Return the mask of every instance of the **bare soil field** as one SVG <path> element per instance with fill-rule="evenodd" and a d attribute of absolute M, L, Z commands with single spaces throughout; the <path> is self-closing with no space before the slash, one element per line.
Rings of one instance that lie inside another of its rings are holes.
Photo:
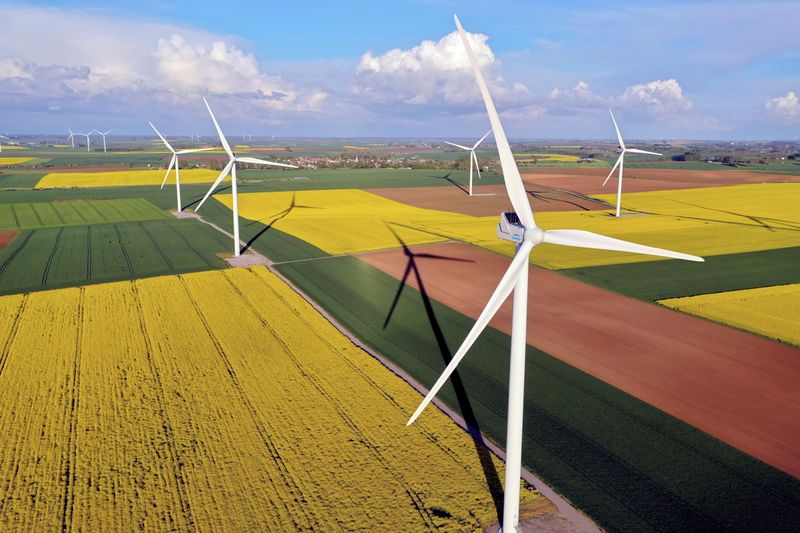
<path fill-rule="evenodd" d="M 18 230 L 0 230 L 0 249 L 4 248 L 15 238 L 18 233 Z"/>
<path fill-rule="evenodd" d="M 800 477 L 800 349 L 600 289 L 536 267 L 531 267 L 528 343 L 680 419 L 789 474 Z M 456 310 L 476 319 L 509 264 L 508 258 L 455 242 L 413 247 L 427 295 Z M 408 262 L 402 249 L 363 254 L 359 258 L 400 280 Z M 511 334 L 511 303 L 509 299 L 490 323 L 495 329 Z M 419 290 L 413 275 L 407 281 Z M 438 255 L 457 260 L 441 260 Z"/>
<path fill-rule="evenodd" d="M 487 216 L 496 215 L 511 208 L 504 185 L 484 185 L 473 187 L 473 197 L 468 196 L 465 191 L 455 186 L 404 188 L 386 188 L 364 189 L 368 192 L 399 202 L 416 207 L 454 212 L 474 216 Z M 533 208 L 535 212 L 554 211 L 570 211 L 608 209 L 607 205 L 599 201 L 584 198 L 546 186 L 528 183 L 526 188 Z"/>
<path fill-rule="evenodd" d="M 625 170 L 623 187 L 625 192 L 639 192 L 758 183 L 785 182 L 800 182 L 800 176 L 731 170 L 699 170 L 635 168 Z M 612 177 L 604 188 L 602 184 L 610 169 L 562 169 L 552 168 L 538 170 L 534 172 L 525 172 L 522 176 L 527 188 L 534 185 L 577 192 L 583 194 L 593 194 L 614 193 L 616 189 L 616 178 Z"/>

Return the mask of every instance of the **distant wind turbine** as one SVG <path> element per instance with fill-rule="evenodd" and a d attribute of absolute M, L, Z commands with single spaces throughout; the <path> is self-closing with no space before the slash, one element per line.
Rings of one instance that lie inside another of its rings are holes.
<path fill-rule="evenodd" d="M 229 161 L 195 210 L 196 213 L 216 188 L 229 173 L 231 174 L 231 184 L 233 208 L 234 243 L 235 251 L 235 256 L 239 256 L 241 251 L 241 247 L 239 235 L 239 224 L 238 205 L 237 182 L 236 175 L 237 163 L 245 163 L 276 166 L 287 168 L 298 168 L 296 166 L 268 161 L 251 157 L 238 157 L 231 149 L 206 99 L 203 98 L 225 151 L 229 157 Z"/>
<path fill-rule="evenodd" d="M 609 109 L 610 114 L 615 128 L 619 144 L 618 150 L 620 154 L 615 164 L 606 179 L 603 183 L 602 186 L 606 184 L 618 166 L 619 166 L 616 212 L 616 217 L 620 217 L 620 213 L 622 189 L 622 185 L 624 161 L 624 157 L 626 153 L 644 154 L 662 156 L 663 154 L 632 148 L 626 148 L 612 111 Z"/>
<path fill-rule="evenodd" d="M 161 134 L 151 122 L 148 122 L 152 128 L 166 146 L 173 154 L 161 185 L 162 190 L 173 167 L 175 167 L 176 183 L 177 208 L 178 212 L 182 212 L 182 205 L 180 187 L 179 162 L 179 156 L 181 155 L 212 150 L 215 148 L 188 149 L 176 151 Z"/>
<path fill-rule="evenodd" d="M 74 135 L 79 135 L 84 136 L 86 137 L 87 145 L 87 152 L 91 151 L 90 150 L 90 136 L 92 132 L 91 131 L 87 134 L 88 133 L 83 133 L 75 132 Z"/>
<path fill-rule="evenodd" d="M 71 141 L 71 147 L 74 148 L 75 148 L 74 134 L 70 128 L 68 128 L 69 134 L 68 138 L 66 139 L 69 141 Z"/>
<path fill-rule="evenodd" d="M 103 144 L 104 152 L 105 154 L 107 152 L 106 147 L 106 135 L 107 135 L 113 131 L 114 130 L 109 130 L 105 132 L 102 132 L 96 129 L 94 129 L 90 134 L 94 132 L 102 136 L 103 140 Z"/>
<path fill-rule="evenodd" d="M 6 136 L 2 135 L 0 135 L 0 139 L 10 140 L 10 138 Z M 2 153 L 2 142 L 0 142 L 0 153 Z"/>
<path fill-rule="evenodd" d="M 509 533 L 517 530 L 519 518 L 519 497 L 520 485 L 527 323 L 529 256 L 534 247 L 542 243 L 584 248 L 611 250 L 661 256 L 703 262 L 702 258 L 662 249 L 645 246 L 580 230 L 543 230 L 536 225 L 526 192 L 499 117 L 466 34 L 456 16 L 455 21 L 486 107 L 495 136 L 506 188 L 514 210 L 502 214 L 497 230 L 498 237 L 516 243 L 516 252 L 511 264 L 461 346 L 408 422 L 409 425 L 415 421 L 449 378 L 477 338 L 514 289 L 509 381 L 506 451 L 506 463 L 502 531 Z"/>
<path fill-rule="evenodd" d="M 446 144 L 465 150 L 470 152 L 470 172 L 469 191 L 469 195 L 472 196 L 473 174 L 473 163 L 478 174 L 478 178 L 481 179 L 479 166 L 475 151 L 477 148 L 486 138 L 492 131 L 491 128 L 485 135 L 474 144 L 471 148 L 466 146 L 461 145 L 445 141 Z"/>

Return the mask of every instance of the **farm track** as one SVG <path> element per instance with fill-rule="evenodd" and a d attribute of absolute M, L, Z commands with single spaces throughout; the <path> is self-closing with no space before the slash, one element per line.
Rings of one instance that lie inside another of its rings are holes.
<path fill-rule="evenodd" d="M 57 234 L 44 268 L 41 281 L 42 285 L 45 285 L 47 282 L 49 272 L 54 258 L 58 250 L 64 228 L 60 228 Z"/>
<path fill-rule="evenodd" d="M 75 362 L 72 379 L 72 389 L 69 414 L 69 430 L 64 458 L 63 476 L 65 480 L 64 493 L 64 503 L 62 529 L 64 533 L 72 530 L 73 514 L 75 498 L 75 482 L 77 455 L 76 437 L 78 420 L 78 404 L 80 397 L 80 368 L 82 345 L 82 338 L 84 315 L 85 288 L 80 288 L 78 302 L 75 355 Z"/>
<path fill-rule="evenodd" d="M 140 222 L 138 224 L 144 234 L 148 237 L 154 248 L 161 257 L 165 263 L 168 267 L 171 272 L 175 270 L 173 262 L 169 258 L 163 251 L 158 244 L 156 240 L 143 224 L 144 223 Z"/>

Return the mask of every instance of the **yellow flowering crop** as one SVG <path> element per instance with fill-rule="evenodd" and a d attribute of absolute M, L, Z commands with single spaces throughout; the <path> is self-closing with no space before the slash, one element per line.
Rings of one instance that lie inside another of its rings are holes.
<path fill-rule="evenodd" d="M 404 425 L 421 398 L 417 392 L 353 344 L 289 287 L 262 266 L 104 284 L 0 298 L 0 413 L 0 530 L 84 529 L 101 531 L 136 530 L 328 531 L 369 529 L 379 531 L 476 530 L 497 519 L 484 471 L 471 438 L 438 410 L 430 408 L 412 428 Z M 537 493 L 525 488 L 522 499 L 530 506 L 542 503 Z M 501 480 L 503 463 L 493 460 Z"/>
<path fill-rule="evenodd" d="M 765 336 L 800 346 L 800 284 L 784 285 L 733 291 L 680 298 L 668 299 L 659 301 L 662 305 L 736 327 L 758 333 Z"/>
<path fill-rule="evenodd" d="M 438 235 L 403 226 L 410 223 L 420 227 L 427 224 L 447 227 L 451 223 L 473 219 L 469 216 L 419 208 L 407 205 L 360 190 L 351 189 L 286 192 L 248 193 L 239 195 L 239 211 L 241 216 L 252 220 L 256 220 L 304 240 L 331 254 L 352 253 L 401 246 L 393 231 L 408 245 L 439 242 L 447 239 Z M 217 195 L 216 198 L 228 207 L 232 206 L 232 195 Z"/>
<path fill-rule="evenodd" d="M 128 170 L 126 171 L 100 172 L 77 172 L 51 173 L 46 175 L 37 183 L 35 188 L 100 187 L 151 185 L 161 185 L 166 170 Z M 180 171 L 181 180 L 182 184 L 214 182 L 220 172 L 209 169 L 187 169 Z M 169 182 L 174 183 L 174 173 L 170 174 Z"/>
<path fill-rule="evenodd" d="M 27 157 L 0 157 L 0 166 L 9 166 L 23 164 L 33 160 L 33 158 Z"/>

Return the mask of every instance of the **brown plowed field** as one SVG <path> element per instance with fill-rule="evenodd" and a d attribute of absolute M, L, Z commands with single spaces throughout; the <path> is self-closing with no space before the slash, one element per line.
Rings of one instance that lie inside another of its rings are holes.
<path fill-rule="evenodd" d="M 0 249 L 4 248 L 15 238 L 17 234 L 17 230 L 0 230 Z"/>
<path fill-rule="evenodd" d="M 531 267 L 528 339 L 530 344 L 690 424 L 783 471 L 800 477 L 800 349 L 596 288 L 543 269 Z M 428 257 L 418 257 L 416 261 L 429 296 L 454 309 L 476 319 L 509 264 L 508 258 L 462 244 L 445 243 L 415 247 L 412 251 L 464 259 L 468 262 L 443 261 Z M 360 255 L 361 259 L 398 279 L 403 275 L 407 260 L 402 249 Z M 490 324 L 502 332 L 511 333 L 511 307 L 509 299 Z M 412 275 L 409 280 L 416 288 L 416 281 Z"/>
<path fill-rule="evenodd" d="M 409 205 L 423 208 L 440 210 L 476 216 L 491 216 L 512 209 L 504 185 L 485 185 L 474 187 L 472 197 L 454 185 L 452 186 L 408 188 L 388 188 L 366 189 L 368 192 Z M 584 198 L 546 186 L 535 184 L 525 184 L 534 212 L 555 211 L 567 211 L 608 209 L 608 206 L 598 201 Z"/>
<path fill-rule="evenodd" d="M 652 169 L 632 168 L 625 170 L 623 181 L 623 192 L 638 192 L 720 186 L 755 183 L 784 182 L 800 182 L 800 176 L 732 170 L 714 170 Z M 522 176 L 527 188 L 533 186 L 548 187 L 567 190 L 585 194 L 616 193 L 616 177 L 612 177 L 604 188 L 602 184 L 610 169 L 585 168 L 568 170 L 552 168 L 538 170 L 534 172 L 525 172 Z"/>

